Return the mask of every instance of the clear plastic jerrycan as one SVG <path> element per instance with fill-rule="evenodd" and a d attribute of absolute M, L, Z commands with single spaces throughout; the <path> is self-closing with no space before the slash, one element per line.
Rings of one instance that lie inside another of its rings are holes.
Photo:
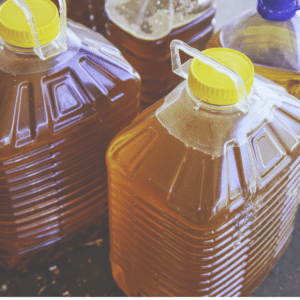
<path fill-rule="evenodd" d="M 235 49 L 247 55 L 254 64 L 256 72 L 286 88 L 288 92 L 300 99 L 300 50 L 299 46 L 300 40 L 300 18 L 298 13 L 296 13 L 299 8 L 298 4 L 298 0 L 258 0 L 257 9 L 244 12 L 231 21 L 212 37 L 208 43 L 206 48 L 215 47 L 222 47 Z"/>
<path fill-rule="evenodd" d="M 144 108 L 166 95 L 182 80 L 177 76 L 172 73 L 169 44 L 173 38 L 179 39 L 201 50 L 205 49 L 206 43 L 212 35 L 214 27 L 214 21 L 215 7 L 212 0 L 148 0 L 142 1 L 138 0 L 106 0 L 105 5 L 105 9 L 108 19 L 106 23 L 106 37 L 115 45 L 119 48 L 124 56 L 138 72 L 142 78 L 141 99 Z"/>
<path fill-rule="evenodd" d="M 66 0 L 68 18 L 85 25 L 91 29 L 103 33 L 104 31 L 104 0 Z M 55 4 L 58 5 L 58 0 L 54 0 Z"/>
<path fill-rule="evenodd" d="M 107 196 L 105 154 L 108 144 L 116 133 L 131 122 L 138 112 L 140 80 L 137 74 L 121 55 L 119 51 L 100 35 L 81 25 L 70 21 L 66 23 L 65 0 L 60 0 L 60 16 L 54 3 L 49 0 L 7 0 L 0 6 L 0 34 L 1 38 L 0 59 L 0 217 L 0 266 L 8 269 L 25 271 L 32 266 L 50 261 L 68 251 L 74 246 L 82 244 L 96 237 L 107 224 Z"/>
<path fill-rule="evenodd" d="M 258 286 L 273 267 L 288 245 L 294 225 L 294 220 L 299 201 L 300 173 L 300 105 L 298 100 L 287 93 L 285 89 L 254 73 L 251 61 L 243 54 L 231 49 L 216 48 L 203 51 L 206 55 L 175 39 L 171 44 L 173 70 L 186 79 L 161 101 L 146 110 L 114 138 L 107 151 L 110 241 L 110 257 L 114 279 L 122 290 L 128 295 L 171 296 L 247 296 Z M 179 48 L 195 58 L 181 66 Z"/>

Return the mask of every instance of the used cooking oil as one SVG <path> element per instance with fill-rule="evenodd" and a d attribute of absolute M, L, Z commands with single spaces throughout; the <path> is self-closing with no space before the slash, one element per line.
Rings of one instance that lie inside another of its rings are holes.
<path fill-rule="evenodd" d="M 299 204 L 300 172 L 300 105 L 298 100 L 286 92 L 284 88 L 256 74 L 250 60 L 240 52 L 231 49 L 215 48 L 200 52 L 175 39 L 171 44 L 173 70 L 186 79 L 164 98 L 140 114 L 131 125 L 122 130 L 112 141 L 107 152 L 110 242 L 110 259 L 114 278 L 120 288 L 130 296 L 248 296 L 262 281 L 273 267 L 289 243 L 294 226 L 294 219 Z M 181 65 L 179 50 L 182 50 L 195 58 Z"/>
<path fill-rule="evenodd" d="M 107 38 L 115 45 L 119 48 L 124 56 L 138 72 L 142 78 L 141 99 L 144 108 L 165 96 L 182 80 L 178 76 L 173 76 L 172 72 L 169 46 L 172 39 L 179 39 L 184 41 L 190 45 L 201 50 L 205 49 L 206 43 L 212 35 L 214 27 L 214 21 L 215 7 L 212 0 L 148 0 L 144 1 L 128 0 L 106 0 L 105 9 L 107 17 L 105 33 Z"/>
<path fill-rule="evenodd" d="M 78 22 L 98 32 L 103 33 L 104 31 L 104 4 L 105 0 L 66 0 L 68 17 L 74 21 Z M 58 0 L 53 1 L 58 5 Z"/>
<path fill-rule="evenodd" d="M 105 155 L 107 146 L 116 133 L 131 122 L 138 112 L 140 81 L 138 75 L 125 60 L 117 49 L 99 34 L 77 23 L 66 20 L 66 6 L 64 0 L 60 0 L 60 15 L 54 3 L 49 0 L 7 0 L 0 6 L 0 34 L 1 38 L 0 57 L 0 205 L 0 266 L 12 270 L 26 271 L 33 266 L 42 264 L 60 256 L 75 246 L 83 244 L 97 237 L 107 225 L 107 195 Z"/>

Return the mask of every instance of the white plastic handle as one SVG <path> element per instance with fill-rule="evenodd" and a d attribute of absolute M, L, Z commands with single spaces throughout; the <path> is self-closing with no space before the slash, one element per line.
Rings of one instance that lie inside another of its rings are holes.
<path fill-rule="evenodd" d="M 50 49 L 43 49 L 40 44 L 39 41 L 35 22 L 32 13 L 30 9 L 24 0 L 13 0 L 14 3 L 22 9 L 26 17 L 31 30 L 32 35 L 34 44 L 34 51 L 41 60 L 45 60 L 51 57 L 59 54 L 67 50 L 67 21 L 66 4 L 66 0 L 59 0 L 60 26 L 60 31 L 58 36 L 55 40 L 57 44 Z"/>
<path fill-rule="evenodd" d="M 59 4 L 60 23 L 60 33 L 62 40 L 62 45 L 65 49 L 66 50 L 68 46 L 67 43 L 67 9 L 66 0 L 58 0 Z"/>
<path fill-rule="evenodd" d="M 171 54 L 172 68 L 173 72 L 187 80 L 188 76 L 191 59 L 186 62 L 187 63 L 181 64 L 179 49 L 191 56 L 199 60 L 199 61 L 212 67 L 218 71 L 226 75 L 231 78 L 235 85 L 237 90 L 239 102 L 243 103 L 243 101 L 247 100 L 247 95 L 244 83 L 242 79 L 237 72 L 236 72 L 229 67 L 224 65 L 220 63 L 214 59 L 205 55 L 198 50 L 194 48 L 179 40 L 173 40 L 170 45 L 171 49 Z"/>

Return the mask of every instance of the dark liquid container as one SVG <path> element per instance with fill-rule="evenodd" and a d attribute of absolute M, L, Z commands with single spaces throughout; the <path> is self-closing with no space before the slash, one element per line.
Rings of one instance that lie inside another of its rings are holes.
<path fill-rule="evenodd" d="M 181 80 L 178 76 L 174 75 L 172 71 L 169 44 L 174 39 L 179 39 L 200 50 L 205 49 L 206 44 L 212 35 L 214 27 L 213 20 L 215 13 L 215 9 L 210 3 L 204 9 L 203 14 L 196 19 L 182 26 L 174 28 L 167 36 L 157 39 L 151 39 L 151 34 L 149 34 L 149 39 L 145 38 L 141 39 L 131 34 L 115 24 L 113 19 L 106 20 L 105 37 L 120 49 L 123 55 L 137 71 L 140 75 L 142 80 L 141 95 L 142 107 L 144 108 L 167 95 Z"/>
<path fill-rule="evenodd" d="M 12 270 L 25 271 L 32 267 L 52 260 L 69 251 L 72 247 L 81 245 L 97 237 L 107 225 L 107 196 L 105 154 L 107 146 L 116 133 L 129 124 L 138 112 L 140 83 L 138 75 L 124 59 L 118 50 L 100 35 L 76 23 L 69 21 L 67 30 L 68 50 L 43 62 L 33 53 L 26 54 L 9 50 L 5 47 L 0 52 L 0 205 L 0 266 Z"/>

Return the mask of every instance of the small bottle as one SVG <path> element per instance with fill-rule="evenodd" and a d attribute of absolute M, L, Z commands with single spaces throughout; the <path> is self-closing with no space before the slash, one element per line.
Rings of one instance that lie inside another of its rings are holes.
<path fill-rule="evenodd" d="M 138 118 L 115 137 L 108 148 L 106 160 L 108 169 L 110 245 L 110 255 L 113 277 L 121 289 L 129 296 L 248 296 L 258 286 L 273 267 L 288 245 L 294 226 L 294 219 L 299 203 L 300 175 L 300 103 L 283 88 L 254 73 L 253 65 L 245 55 L 232 49 L 216 48 L 200 52 L 175 39 L 171 44 L 173 71 L 186 79 L 164 98 L 141 113 Z M 181 66 L 179 49 L 196 58 Z"/>
<path fill-rule="evenodd" d="M 119 48 L 124 56 L 138 72 L 142 78 L 141 97 L 143 109 L 169 93 L 182 80 L 172 74 L 169 45 L 172 39 L 180 39 L 192 46 L 202 50 L 204 49 L 207 42 L 212 35 L 214 27 L 214 23 L 215 7 L 212 0 L 187 0 L 183 1 L 173 0 L 147 0 L 143 1 L 129 0 L 106 0 L 105 5 L 106 14 L 108 18 L 106 22 L 106 37 L 115 45 Z"/>
<path fill-rule="evenodd" d="M 245 12 L 231 21 L 212 37 L 208 43 L 206 48 L 217 47 L 223 47 L 237 50 L 247 55 L 254 64 L 255 70 L 257 73 L 269 79 L 286 88 L 291 94 L 300 99 L 300 50 L 299 46 L 300 40 L 300 18 L 297 12 L 299 8 L 298 4 L 298 0 L 258 0 L 257 9 Z"/>
<path fill-rule="evenodd" d="M 72 247 L 81 245 L 97 237 L 107 225 L 107 195 L 105 155 L 107 146 L 116 133 L 131 122 L 138 112 L 140 81 L 138 75 L 121 55 L 119 51 L 99 34 L 77 23 L 66 20 L 66 5 L 64 0 L 60 0 L 60 15 L 54 3 L 49 0 L 6 0 L 0 8 L 0 136 L 0 266 L 11 270 L 26 271 L 34 266 L 50 261 L 69 251 Z"/>

